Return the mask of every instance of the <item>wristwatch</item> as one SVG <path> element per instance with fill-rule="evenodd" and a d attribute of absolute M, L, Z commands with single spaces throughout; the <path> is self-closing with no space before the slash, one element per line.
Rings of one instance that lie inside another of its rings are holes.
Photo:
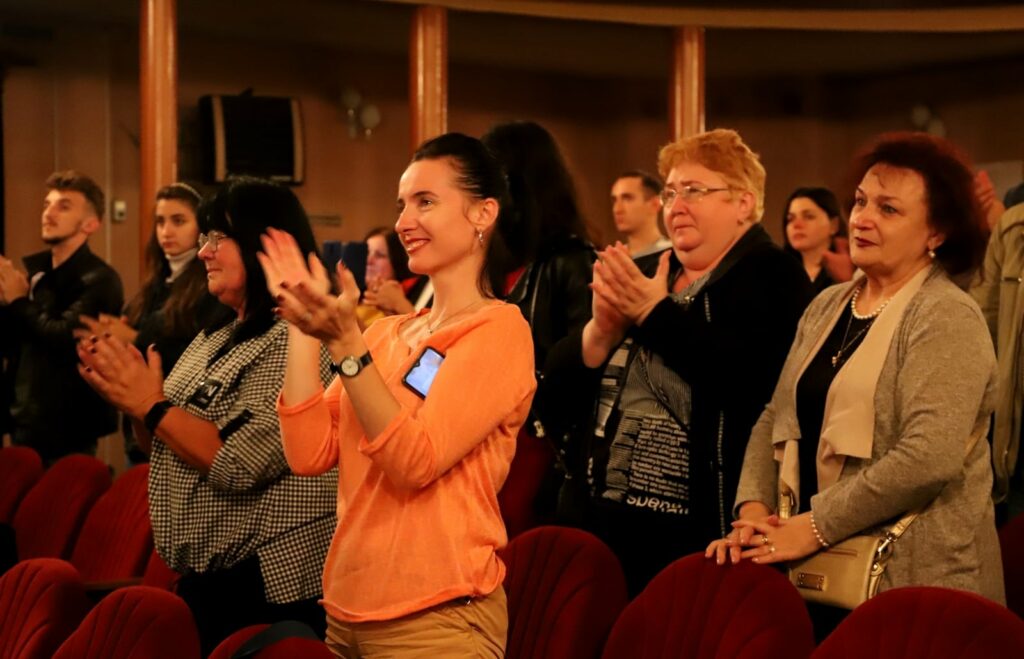
<path fill-rule="evenodd" d="M 372 354 L 368 351 L 359 357 L 351 355 L 344 357 L 337 364 L 332 363 L 331 368 L 334 372 L 344 377 L 350 378 L 356 376 L 366 367 L 372 363 Z"/>

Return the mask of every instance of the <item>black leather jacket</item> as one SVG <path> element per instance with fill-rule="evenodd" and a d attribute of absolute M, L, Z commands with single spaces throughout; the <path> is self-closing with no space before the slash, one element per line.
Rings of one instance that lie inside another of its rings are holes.
<path fill-rule="evenodd" d="M 547 254 L 528 266 L 506 299 L 519 307 L 531 327 L 534 344 L 536 370 L 540 371 L 544 365 L 548 351 L 556 342 L 569 334 L 582 329 L 590 319 L 592 295 L 589 286 L 592 279 L 592 270 L 595 254 L 593 246 L 578 237 L 573 236 L 553 246 Z"/>
<path fill-rule="evenodd" d="M 12 429 L 16 440 L 29 444 L 48 462 L 68 453 L 86 450 L 100 437 L 116 430 L 116 413 L 85 382 L 76 371 L 77 358 L 72 331 L 79 326 L 78 318 L 81 313 L 95 317 L 102 312 L 119 316 L 123 303 L 123 291 L 120 279 L 115 271 L 83 245 L 69 258 L 54 270 L 49 250 L 23 258 L 30 281 L 34 282 L 30 297 L 23 297 L 0 309 L 0 331 L 11 356 L 7 371 L 12 374 L 13 394 L 11 405 Z"/>

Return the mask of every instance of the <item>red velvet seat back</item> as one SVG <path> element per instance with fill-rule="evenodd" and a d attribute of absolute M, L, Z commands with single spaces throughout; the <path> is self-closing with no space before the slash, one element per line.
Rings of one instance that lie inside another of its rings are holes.
<path fill-rule="evenodd" d="M 523 427 L 518 434 L 515 454 L 507 479 L 498 494 L 498 501 L 509 539 L 513 538 L 537 525 L 535 509 L 535 501 L 544 479 L 551 467 L 554 457 L 553 451 L 545 440 L 536 438 Z"/>
<path fill-rule="evenodd" d="M 134 586 L 116 590 L 101 600 L 82 622 L 77 629 L 57 650 L 54 659 L 123 659 L 144 657 L 148 659 L 198 659 L 200 655 L 199 642 L 193 617 L 185 602 L 175 595 L 164 590 L 145 586 Z"/>
<path fill-rule="evenodd" d="M 603 656 L 616 659 L 801 659 L 809 656 L 814 644 L 811 624 L 803 600 L 785 576 L 775 569 L 746 561 L 720 566 L 698 553 L 677 560 L 658 574 L 641 594 L 628 605 L 613 628 Z"/>
<path fill-rule="evenodd" d="M 305 638 L 286 638 L 270 645 L 251 655 L 249 659 L 333 659 L 334 655 L 323 642 Z M 269 627 L 267 623 L 247 627 L 237 631 L 221 642 L 209 656 L 208 659 L 229 659 L 251 638 Z"/>
<path fill-rule="evenodd" d="M 575 529 L 546 526 L 528 531 L 515 539 L 500 553 L 508 568 L 504 586 L 508 597 L 509 625 L 507 656 L 511 659 L 521 658 L 582 659 L 599 657 L 605 638 L 627 599 L 625 582 L 618 560 L 604 544 L 591 534 Z"/>
<path fill-rule="evenodd" d="M 101 496 L 89 512 L 75 545 L 71 560 L 86 582 L 132 578 L 142 576 L 151 553 L 153 544 L 147 499 L 147 482 L 149 465 L 139 465 L 128 470 L 118 477 L 111 488 Z"/>
<path fill-rule="evenodd" d="M 41 558 L 21 561 L 0 578 L 0 657 L 7 659 L 49 659 L 58 647 L 78 625 L 88 610 L 89 604 L 80 577 L 72 565 L 59 559 Z"/>
<path fill-rule="evenodd" d="M 143 585 L 155 587 L 174 592 L 176 591 L 177 583 L 180 579 L 181 575 L 173 570 L 168 566 L 154 549 L 151 553 L 144 572 L 143 579 Z"/>
<path fill-rule="evenodd" d="M 1002 555 L 1002 561 L 1007 603 L 1008 608 L 1022 618 L 1024 618 L 1024 559 L 1024 515 L 1018 515 L 999 528 L 999 537 Z"/>
<path fill-rule="evenodd" d="M 875 659 L 986 659 L 1024 657 L 1024 622 L 1006 608 L 972 593 L 933 587 L 908 587 L 884 592 L 854 610 L 813 654 L 814 659 L 830 659 L 871 657 Z"/>
<path fill-rule="evenodd" d="M 28 447 L 17 446 L 0 449 L 0 523 L 10 523 L 20 502 L 33 485 L 37 482 L 43 473 L 42 462 L 37 452 Z"/>
<path fill-rule="evenodd" d="M 110 469 L 102 462 L 95 458 L 83 455 L 72 455 L 61 459 L 51 466 L 24 498 L 18 508 L 13 521 L 16 537 L 19 558 L 52 557 L 69 558 L 79 531 L 86 516 L 95 502 L 111 485 Z"/>

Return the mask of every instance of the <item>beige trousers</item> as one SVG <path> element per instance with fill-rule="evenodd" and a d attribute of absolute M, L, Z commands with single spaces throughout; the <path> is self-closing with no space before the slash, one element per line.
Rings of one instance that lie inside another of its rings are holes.
<path fill-rule="evenodd" d="M 343 622 L 327 615 L 326 644 L 335 655 L 347 659 L 451 659 L 504 658 L 508 625 L 507 602 L 504 589 L 500 586 L 485 598 L 460 598 L 395 620 L 356 623 Z"/>

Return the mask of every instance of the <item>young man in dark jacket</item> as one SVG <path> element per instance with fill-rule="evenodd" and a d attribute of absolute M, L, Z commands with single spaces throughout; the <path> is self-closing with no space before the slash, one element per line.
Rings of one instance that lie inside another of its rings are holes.
<path fill-rule="evenodd" d="M 120 314 L 123 303 L 122 283 L 116 272 L 88 249 L 87 238 L 100 228 L 104 204 L 104 193 L 94 181 L 73 171 L 55 173 L 46 182 L 48 190 L 43 206 L 41 234 L 49 249 L 23 258 L 27 273 L 19 271 L 9 259 L 0 256 L 0 334 L 9 354 L 7 378 L 11 386 L 10 417 L 13 443 L 35 448 L 47 464 L 74 452 L 93 453 L 99 438 L 116 430 L 116 412 L 88 387 L 78 373 L 73 330 L 79 327 L 79 315 Z"/>

